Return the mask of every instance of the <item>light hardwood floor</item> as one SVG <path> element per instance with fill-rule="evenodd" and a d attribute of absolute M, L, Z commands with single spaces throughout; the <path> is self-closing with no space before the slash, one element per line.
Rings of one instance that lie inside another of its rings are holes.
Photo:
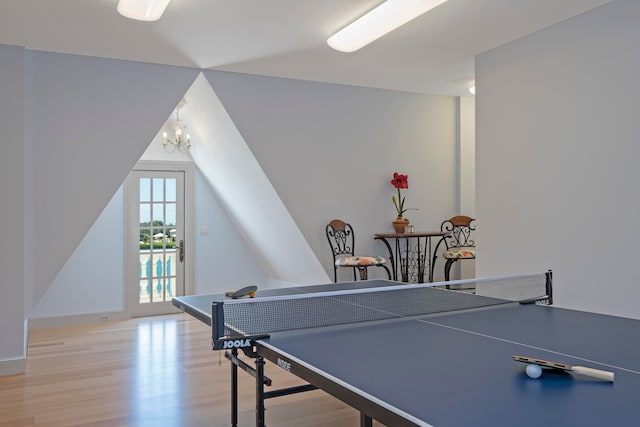
<path fill-rule="evenodd" d="M 113 427 L 169 427 L 230 426 L 230 364 L 222 355 L 210 349 L 210 331 L 206 325 L 183 314 L 70 327 L 37 330 L 30 333 L 26 374 L 0 377 L 0 427 L 35 426 L 57 427 L 70 426 Z M 266 420 L 269 427 L 297 427 L 312 426 L 355 427 L 359 425 L 359 414 L 353 409 L 321 391 L 312 391 L 300 394 L 266 400 Z M 253 377 L 239 371 L 240 393 L 239 426 L 255 426 Z M 268 362 L 265 373 L 274 380 L 274 389 L 302 383 L 296 378 Z"/>

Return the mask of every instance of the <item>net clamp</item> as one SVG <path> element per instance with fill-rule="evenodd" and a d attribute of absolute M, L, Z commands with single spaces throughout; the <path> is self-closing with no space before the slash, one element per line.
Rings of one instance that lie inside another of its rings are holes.
<path fill-rule="evenodd" d="M 227 336 L 221 337 L 214 341 L 213 346 L 213 350 L 222 350 L 239 349 L 250 348 L 254 346 L 254 341 L 267 338 L 270 336 L 267 334 L 261 334 L 263 335 L 243 336 Z"/>

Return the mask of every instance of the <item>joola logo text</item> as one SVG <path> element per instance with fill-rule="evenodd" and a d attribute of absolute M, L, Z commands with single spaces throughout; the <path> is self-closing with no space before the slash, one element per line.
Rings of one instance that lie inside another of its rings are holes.
<path fill-rule="evenodd" d="M 224 341 L 223 345 L 223 349 L 243 348 L 251 346 L 251 343 L 249 339 L 240 339 L 238 340 L 228 341 Z"/>
<path fill-rule="evenodd" d="M 283 369 L 287 371 L 291 371 L 291 363 L 288 362 L 279 358 L 277 360 L 277 365 Z"/>

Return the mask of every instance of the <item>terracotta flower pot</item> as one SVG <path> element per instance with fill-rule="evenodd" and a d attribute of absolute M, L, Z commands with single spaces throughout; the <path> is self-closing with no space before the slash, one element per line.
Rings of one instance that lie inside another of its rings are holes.
<path fill-rule="evenodd" d="M 409 224 L 409 220 L 401 216 L 398 216 L 393 222 L 394 227 L 396 233 L 405 233 L 405 229 L 408 224 Z"/>

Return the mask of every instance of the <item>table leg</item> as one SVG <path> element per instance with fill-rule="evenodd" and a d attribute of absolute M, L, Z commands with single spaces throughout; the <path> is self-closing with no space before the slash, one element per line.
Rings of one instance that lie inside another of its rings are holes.
<path fill-rule="evenodd" d="M 265 362 L 262 357 L 257 357 L 255 361 L 256 367 L 256 427 L 265 427 L 265 411 L 264 398 L 265 400 L 264 391 L 264 368 Z"/>
<path fill-rule="evenodd" d="M 405 252 L 403 253 L 401 249 L 400 239 L 396 239 L 397 245 L 396 243 L 397 249 L 397 255 L 399 256 L 401 277 L 402 282 L 408 283 L 409 281 L 409 239 L 404 239 L 405 243 Z"/>
<path fill-rule="evenodd" d="M 439 240 L 434 249 L 433 252 L 429 251 L 429 252 L 432 256 L 430 260 L 429 277 L 429 281 L 433 283 L 434 277 L 435 264 L 436 262 L 437 256 L 437 252 L 442 242 L 445 241 L 446 236 L 442 236 Z"/>
<path fill-rule="evenodd" d="M 425 254 L 421 250 L 421 242 L 419 236 L 417 239 L 417 247 L 416 245 L 417 253 L 417 283 L 424 283 L 425 259 Z M 429 240 L 429 238 L 425 236 L 425 245 L 424 249 L 427 250 L 427 243 Z"/>
<path fill-rule="evenodd" d="M 238 421 L 238 368 L 236 364 L 232 363 L 231 364 L 231 422 L 232 427 L 237 427 Z M 238 350 L 235 348 L 232 349 L 232 353 L 236 358 L 238 355 Z"/>
<path fill-rule="evenodd" d="M 388 251 L 389 255 L 389 261 L 391 265 L 392 279 L 392 280 L 397 281 L 397 272 L 396 268 L 397 262 L 396 258 L 390 244 L 389 243 L 385 238 L 376 238 L 377 240 L 381 240 L 385 245 Z"/>
<path fill-rule="evenodd" d="M 433 278 L 431 268 L 430 269 L 432 256 L 431 249 L 432 247 L 431 236 L 425 237 L 424 252 L 423 257 L 424 257 L 422 265 L 423 269 L 423 281 L 424 279 L 424 270 L 426 267 L 427 273 L 427 282 L 433 282 Z"/>
<path fill-rule="evenodd" d="M 360 426 L 363 427 L 373 427 L 372 418 L 361 412 L 360 417 Z"/>

